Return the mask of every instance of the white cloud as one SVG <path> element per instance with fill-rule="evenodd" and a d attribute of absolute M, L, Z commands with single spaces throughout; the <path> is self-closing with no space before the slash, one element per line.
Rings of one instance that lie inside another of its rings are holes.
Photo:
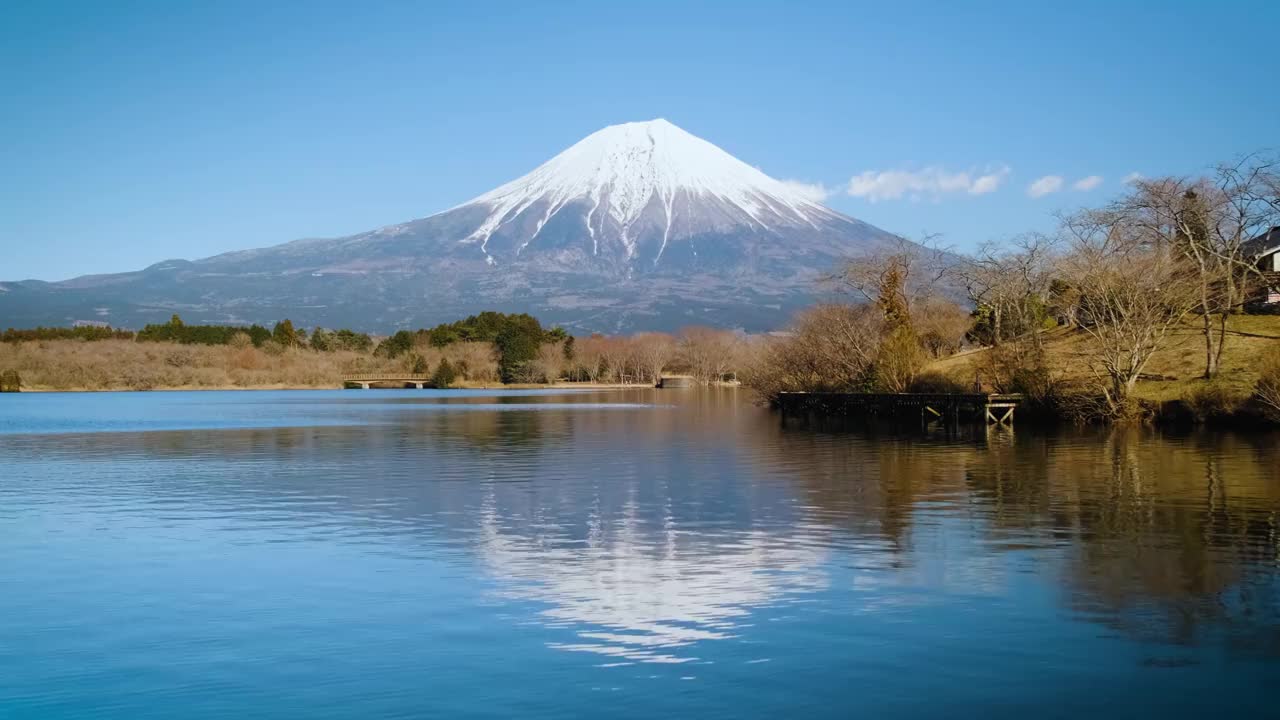
<path fill-rule="evenodd" d="M 1131 172 L 1123 178 L 1121 182 L 1125 184 L 1132 184 L 1141 180 L 1145 178 L 1141 173 L 1137 172 Z"/>
<path fill-rule="evenodd" d="M 996 190 L 1011 171 L 1008 166 L 1003 166 L 997 170 L 976 177 L 969 189 L 969 193 L 975 195 L 987 194 Z"/>
<path fill-rule="evenodd" d="M 822 203 L 834 192 L 821 183 L 807 183 L 800 180 L 781 180 L 781 182 L 793 191 L 814 202 Z"/>
<path fill-rule="evenodd" d="M 901 199 L 905 196 L 915 200 L 925 197 L 937 199 L 945 194 L 964 193 L 975 195 L 987 194 L 996 190 L 1011 170 L 1006 165 L 977 175 L 974 171 L 953 172 L 934 166 L 916 170 L 865 171 L 851 178 L 846 189 L 850 196 L 864 198 L 872 202 Z"/>
<path fill-rule="evenodd" d="M 1101 185 L 1103 181 L 1103 177 L 1098 175 L 1091 175 L 1077 181 L 1073 184 L 1073 188 L 1078 191 L 1088 191 L 1096 188 Z"/>
<path fill-rule="evenodd" d="M 1036 180 L 1028 186 L 1027 193 L 1031 198 L 1037 198 L 1060 191 L 1062 189 L 1064 181 L 1061 176 L 1049 175 L 1040 178 Z"/>

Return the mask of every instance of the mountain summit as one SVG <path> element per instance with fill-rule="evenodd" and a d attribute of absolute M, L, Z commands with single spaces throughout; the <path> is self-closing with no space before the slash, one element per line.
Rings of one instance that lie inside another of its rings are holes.
<path fill-rule="evenodd" d="M 815 298 L 817 278 L 842 259 L 890 241 L 890 234 L 824 207 L 801 193 L 664 119 L 610 126 L 589 135 L 524 176 L 458 206 L 429 217 L 344 238 L 298 241 L 264 249 L 235 252 L 195 261 L 167 261 L 135 273 L 80 278 L 60 283 L 0 283 L 0 314 L 13 325 L 62 324 L 92 319 L 126 327 L 166 319 L 175 311 L 194 322 L 265 322 L 288 316 L 301 325 L 348 326 L 379 330 L 430 325 L 488 309 L 528 312 L 579 331 L 665 329 L 696 323 L 761 330 L 779 327 L 791 312 Z"/>
<path fill-rule="evenodd" d="M 587 137 L 528 174 L 460 206 L 483 206 L 489 211 L 485 219 L 463 242 L 478 243 L 490 264 L 489 242 L 506 229 L 520 241 L 513 246 L 517 256 L 535 242 L 548 223 L 562 211 L 575 218 L 591 241 L 592 256 L 600 255 L 602 241 L 626 260 L 640 260 L 659 266 L 669 244 L 679 239 L 741 227 L 756 231 L 801 226 L 816 228 L 841 217 L 779 181 L 742 162 L 712 144 L 690 134 L 663 119 L 609 126 Z"/>

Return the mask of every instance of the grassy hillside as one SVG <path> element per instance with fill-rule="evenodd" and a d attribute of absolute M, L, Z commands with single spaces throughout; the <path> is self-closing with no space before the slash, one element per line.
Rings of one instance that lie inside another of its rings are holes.
<path fill-rule="evenodd" d="M 1186 398 L 1207 383 L 1200 377 L 1204 369 L 1204 344 L 1200 329 L 1192 318 L 1173 333 L 1163 349 L 1155 355 L 1145 373 L 1172 379 L 1140 381 L 1137 390 L 1138 398 L 1159 401 Z M 1231 318 L 1229 335 L 1224 351 L 1219 383 L 1234 394 L 1246 396 L 1251 393 L 1258 378 L 1257 370 L 1260 358 L 1280 347 L 1280 316 L 1257 316 L 1243 315 Z M 1079 330 L 1060 328 L 1047 333 L 1046 342 L 1049 364 L 1056 379 L 1067 381 L 1083 380 L 1090 377 L 1087 358 L 1088 336 Z M 948 357 L 933 364 L 929 369 L 970 384 L 983 367 L 987 349 L 978 349 Z"/>

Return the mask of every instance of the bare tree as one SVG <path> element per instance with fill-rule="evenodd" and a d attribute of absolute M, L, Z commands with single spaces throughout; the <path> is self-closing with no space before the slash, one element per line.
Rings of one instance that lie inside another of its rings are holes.
<path fill-rule="evenodd" d="M 604 373 L 606 366 L 603 349 L 609 343 L 609 339 L 599 334 L 594 334 L 585 338 L 578 338 L 575 342 L 575 353 L 574 370 L 575 376 L 583 374 L 589 382 L 598 382 Z"/>
<path fill-rule="evenodd" d="M 1076 320 L 1092 342 L 1088 360 L 1099 380 L 1106 407 L 1111 414 L 1121 416 L 1131 413 L 1133 388 L 1154 353 L 1164 344 L 1169 333 L 1198 303 L 1198 284 L 1194 270 L 1180 252 L 1164 244 L 1153 243 L 1147 229 L 1129 213 L 1112 210 L 1087 211 L 1065 218 L 1063 228 L 1070 249 L 1060 266 L 1074 290 Z"/>
<path fill-rule="evenodd" d="M 1195 311 L 1200 317 L 1205 348 L 1205 379 L 1217 376 L 1228 335 L 1228 317 L 1240 310 L 1262 278 L 1246 243 L 1267 230 L 1280 219 L 1280 198 L 1276 198 L 1277 162 L 1255 153 L 1237 162 L 1218 166 L 1211 177 L 1190 179 L 1173 177 L 1139 181 L 1133 190 L 1108 207 L 1109 211 L 1123 216 L 1154 245 L 1166 245 L 1182 255 L 1196 272 L 1198 299 Z"/>
<path fill-rule="evenodd" d="M 541 345 L 536 356 L 522 367 L 522 381 L 533 383 L 555 383 L 560 379 L 565 367 L 566 362 L 564 357 L 562 343 L 558 342 L 549 342 Z"/>
<path fill-rule="evenodd" d="M 679 355 L 682 362 L 686 365 L 697 380 L 704 383 L 721 381 L 735 368 L 737 353 L 741 344 L 739 335 L 731 331 L 700 326 L 684 327 L 679 334 Z"/>
<path fill-rule="evenodd" d="M 625 337 L 611 336 L 600 338 L 598 352 L 603 368 L 600 375 L 618 383 L 630 383 L 633 379 L 632 368 L 628 366 L 632 353 L 630 339 Z"/>
<path fill-rule="evenodd" d="M 633 363 L 641 377 L 642 381 L 657 383 L 660 379 L 663 372 L 676 354 L 677 348 L 675 339 L 666 333 L 639 333 L 633 337 L 631 347 L 634 358 Z"/>
<path fill-rule="evenodd" d="M 985 340 L 996 346 L 1006 339 L 1035 333 L 1044 319 L 1050 287 L 1054 243 L 1051 238 L 1036 233 L 1016 238 L 1010 246 L 987 243 L 971 256 L 957 264 L 955 272 L 963 283 L 969 299 L 985 318 L 988 326 Z M 1033 335 L 1033 342 L 1038 342 L 1038 335 Z"/>
<path fill-rule="evenodd" d="M 916 331 L 920 345 L 935 359 L 958 352 L 964 343 L 966 336 L 973 324 L 971 313 L 955 303 L 939 297 L 929 299 L 917 304 L 917 311 L 912 323 Z"/>
<path fill-rule="evenodd" d="M 849 259 L 828 279 L 856 298 L 879 306 L 889 314 L 900 313 L 911 314 L 917 305 L 940 294 L 940 285 L 950 268 L 946 251 L 937 246 L 931 236 L 918 244 L 901 237 L 884 247 Z"/>
<path fill-rule="evenodd" d="M 816 306 L 801 313 L 785 334 L 767 339 L 755 360 L 744 369 L 742 381 L 761 395 L 771 400 L 784 391 L 866 391 L 874 382 L 873 371 L 879 351 L 883 326 L 882 314 L 872 305 L 833 304 Z"/>

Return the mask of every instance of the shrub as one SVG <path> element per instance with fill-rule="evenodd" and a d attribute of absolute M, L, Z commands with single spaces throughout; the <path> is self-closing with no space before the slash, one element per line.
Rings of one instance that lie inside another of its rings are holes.
<path fill-rule="evenodd" d="M 945 394 L 964 394 L 973 392 L 973 386 L 950 376 L 934 371 L 930 371 L 919 374 L 912 380 L 908 391 L 914 393 Z"/>
<path fill-rule="evenodd" d="M 21 381 L 19 373 L 15 370 L 10 369 L 0 373 L 0 392 L 19 392 L 21 387 Z"/>
<path fill-rule="evenodd" d="M 1268 415 L 1274 420 L 1280 421 L 1280 348 L 1274 348 L 1264 356 L 1260 370 L 1260 376 L 1255 387 L 1255 394 L 1259 402 L 1266 410 Z"/>
<path fill-rule="evenodd" d="M 164 360 L 166 365 L 175 368 L 183 368 L 190 367 L 195 364 L 195 355 L 189 348 L 183 347 L 174 347 L 165 354 Z"/>
<path fill-rule="evenodd" d="M 1048 366 L 1043 346 L 1033 339 L 1012 341 L 989 349 L 984 356 L 985 362 L 980 372 L 980 379 L 989 385 L 996 393 L 1023 393 L 1032 403 L 1042 406 L 1052 405 L 1056 400 L 1058 393 L 1054 380 Z"/>
<path fill-rule="evenodd" d="M 1248 399 L 1219 381 L 1209 381 L 1194 388 L 1184 400 L 1189 410 L 1199 423 L 1229 417 L 1239 411 Z"/>
<path fill-rule="evenodd" d="M 883 391 L 893 393 L 906 392 L 923 367 L 926 361 L 925 355 L 915 334 L 909 326 L 900 326 L 889 333 L 882 341 L 875 362 L 875 375 L 877 384 Z"/>
<path fill-rule="evenodd" d="M 735 368 L 742 383 L 770 403 L 786 392 L 868 392 L 874 389 L 875 362 L 883 328 L 883 321 L 876 309 L 869 305 L 831 304 L 815 306 L 800 313 L 784 335 L 764 338 L 755 343 L 744 344 L 746 351 L 745 360 Z M 584 342 L 578 357 L 586 357 L 588 343 Z"/>

